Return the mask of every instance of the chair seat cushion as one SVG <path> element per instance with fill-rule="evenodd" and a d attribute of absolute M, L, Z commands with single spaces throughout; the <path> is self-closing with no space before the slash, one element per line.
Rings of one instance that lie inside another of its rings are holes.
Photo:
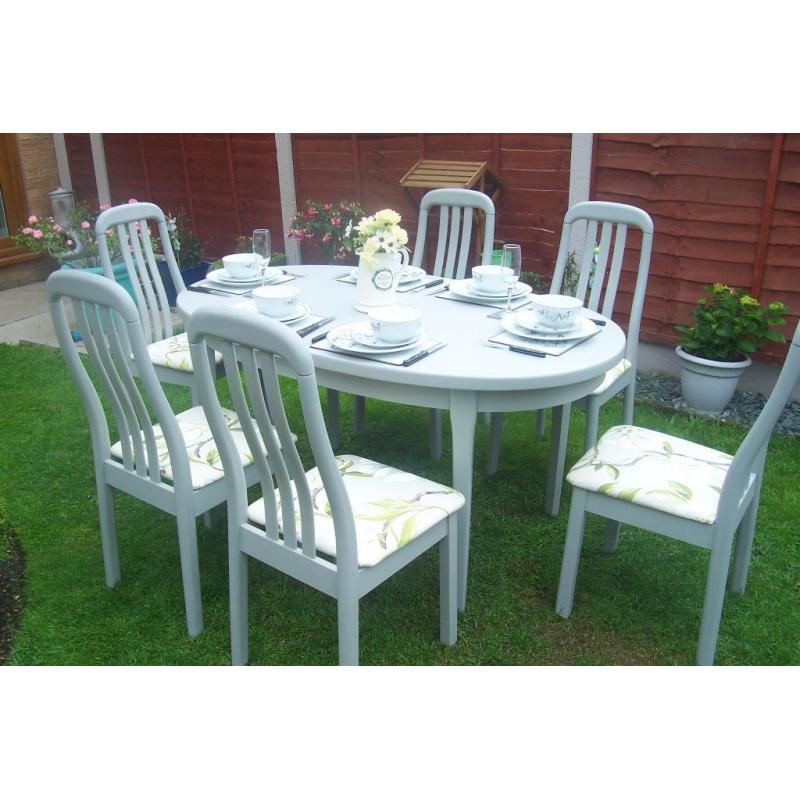
<path fill-rule="evenodd" d="M 731 455 L 677 437 L 635 426 L 615 426 L 602 436 L 595 447 L 583 456 L 568 473 L 567 479 L 573 486 L 711 525 L 716 519 L 721 489 L 732 460 Z"/>
<path fill-rule="evenodd" d="M 184 333 L 151 343 L 148 347 L 151 362 L 156 366 L 165 367 L 191 373 L 193 368 L 187 335 Z M 222 360 L 222 354 L 215 351 L 215 361 L 218 365 Z"/>
<path fill-rule="evenodd" d="M 213 483 L 224 476 L 222 462 L 203 409 L 197 406 L 175 415 L 186 446 L 193 488 L 198 489 Z M 234 412 L 223 408 L 222 412 L 241 458 L 242 465 L 247 466 L 253 462 L 253 456 L 248 447 L 237 416 Z M 173 474 L 166 442 L 160 425 L 156 424 L 153 429 L 159 460 L 161 477 L 172 482 Z M 111 448 L 111 456 L 120 461 L 124 460 L 121 442 L 117 441 Z"/>
<path fill-rule="evenodd" d="M 599 395 L 611 386 L 615 380 L 630 370 L 631 364 L 628 360 L 623 358 L 619 363 L 606 372 L 602 382 L 592 393 L 594 395 Z"/>
<path fill-rule="evenodd" d="M 355 455 L 341 455 L 336 458 L 355 518 L 359 566 L 372 566 L 405 545 L 463 506 L 464 496 L 451 488 L 403 471 Z M 333 521 L 325 490 L 316 467 L 306 473 L 313 500 L 316 543 L 316 550 L 332 557 L 336 557 L 336 542 Z M 264 500 L 260 499 L 248 506 L 248 519 L 261 527 L 265 526 Z M 300 517 L 296 494 L 293 487 L 295 515 L 299 525 Z M 277 491 L 278 515 L 280 521 L 280 497 Z"/>

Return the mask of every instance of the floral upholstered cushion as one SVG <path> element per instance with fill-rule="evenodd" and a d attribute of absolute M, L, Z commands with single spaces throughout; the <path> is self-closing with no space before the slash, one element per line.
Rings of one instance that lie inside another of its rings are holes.
<path fill-rule="evenodd" d="M 464 496 L 451 488 L 394 468 L 355 455 L 343 455 L 336 458 L 355 517 L 359 566 L 371 566 L 405 545 L 463 506 Z M 317 551 L 335 558 L 336 544 L 333 520 L 319 473 L 316 467 L 306 473 L 313 501 L 316 544 Z M 253 523 L 265 527 L 264 501 L 260 499 L 249 506 L 248 517 Z M 295 515 L 300 529 L 300 516 L 295 491 Z M 276 490 L 279 520 L 280 516 L 280 497 Z"/>
<path fill-rule="evenodd" d="M 193 372 L 190 349 L 186 334 L 182 333 L 153 343 L 147 346 L 152 363 L 156 366 L 162 366 L 186 372 Z M 215 352 L 215 363 L 220 363 L 222 359 L 222 353 Z"/>
<path fill-rule="evenodd" d="M 215 482 L 224 476 L 222 462 L 202 407 L 194 407 L 175 415 L 186 445 L 193 488 L 197 489 Z M 235 444 L 240 455 L 243 466 L 253 463 L 253 457 L 248 447 L 237 416 L 233 411 L 222 409 L 227 424 L 232 433 Z M 172 482 L 173 476 L 167 445 L 160 426 L 155 424 L 153 428 L 159 459 L 161 477 Z M 122 462 L 123 452 L 121 442 L 116 442 L 111 449 L 112 456 Z"/>
<path fill-rule="evenodd" d="M 584 455 L 568 473 L 567 480 L 574 486 L 711 525 L 716 519 L 721 489 L 733 456 L 707 447 L 659 432 L 633 426 L 615 426 L 602 436 L 595 447 Z"/>
<path fill-rule="evenodd" d="M 602 383 L 591 393 L 595 395 L 601 394 L 604 391 L 618 378 L 625 373 L 631 368 L 631 364 L 628 360 L 623 358 L 619 363 L 606 372 Z"/>

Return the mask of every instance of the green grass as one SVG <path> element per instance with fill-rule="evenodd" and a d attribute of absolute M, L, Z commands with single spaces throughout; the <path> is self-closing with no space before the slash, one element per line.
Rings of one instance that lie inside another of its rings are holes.
<path fill-rule="evenodd" d="M 615 556 L 601 555 L 602 519 L 589 517 L 572 618 L 562 621 L 553 610 L 569 501 L 567 487 L 558 519 L 542 513 L 547 443 L 532 438 L 533 414 L 507 415 L 500 471 L 491 479 L 483 475 L 488 430 L 478 426 L 468 607 L 459 618 L 459 643 L 448 649 L 438 642 L 438 556 L 433 550 L 363 599 L 361 607 L 361 662 L 370 664 L 693 664 L 708 554 L 694 547 L 626 528 Z M 198 533 L 206 631 L 193 641 L 186 636 L 175 524 L 172 517 L 119 493 L 117 515 L 123 582 L 111 591 L 104 587 L 89 436 L 84 412 L 58 352 L 42 348 L 0 345 L 2 400 L 0 422 L 0 510 L 17 531 L 27 556 L 25 609 L 11 655 L 12 664 L 229 664 L 226 549 L 223 523 Z M 717 654 L 717 664 L 800 664 L 800 483 L 800 446 L 795 439 L 775 435 L 770 451 L 747 593 L 726 600 Z M 335 604 L 327 597 L 252 561 L 250 597 L 250 662 L 257 664 L 333 664 L 337 657 Z M 439 463 L 427 458 L 427 411 L 369 401 L 366 436 L 352 437 L 349 400 L 343 399 L 343 453 L 354 452 L 449 483 L 450 448 Z M 638 407 L 636 423 L 733 452 L 745 433 L 742 428 Z M 581 456 L 582 417 L 574 414 L 568 463 Z M 612 401 L 604 410 L 601 429 L 620 421 L 621 404 Z M 166 387 L 176 411 L 189 404 L 185 389 Z M 289 419 L 300 432 L 296 396 L 287 383 Z M 301 456 L 309 454 L 301 438 Z"/>

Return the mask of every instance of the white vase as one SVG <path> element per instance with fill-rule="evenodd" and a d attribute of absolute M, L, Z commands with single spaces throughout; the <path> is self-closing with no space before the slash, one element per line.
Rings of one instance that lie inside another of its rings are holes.
<path fill-rule="evenodd" d="M 398 280 L 402 267 L 402 258 L 400 253 L 377 253 L 373 256 L 375 263 L 371 265 L 366 264 L 360 255 L 356 291 L 356 310 L 366 312 L 374 308 L 390 305 L 396 303 L 396 291 Z"/>
<path fill-rule="evenodd" d="M 752 363 L 749 357 L 737 362 L 723 362 L 702 358 L 688 353 L 678 346 L 675 351 L 681 359 L 681 385 L 683 397 L 689 406 L 695 410 L 719 413 L 727 406 L 733 396 L 742 372 Z"/>

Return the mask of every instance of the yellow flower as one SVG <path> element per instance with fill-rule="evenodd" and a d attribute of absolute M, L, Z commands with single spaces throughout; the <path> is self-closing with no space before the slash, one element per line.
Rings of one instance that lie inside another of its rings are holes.
<path fill-rule="evenodd" d="M 397 225 L 393 225 L 389 228 L 389 232 L 399 245 L 403 245 L 407 244 L 408 240 L 408 235 L 406 231 L 402 228 Z"/>
<path fill-rule="evenodd" d="M 401 220 L 401 216 L 398 213 L 391 209 L 385 209 L 378 212 L 375 216 L 375 223 L 382 226 L 393 226 L 398 225 Z"/>
<path fill-rule="evenodd" d="M 749 295 L 745 294 L 740 298 L 741 306 L 758 306 L 759 304 L 758 300 Z"/>
<path fill-rule="evenodd" d="M 375 221 L 373 217 L 363 217 L 357 226 L 357 230 L 360 234 L 369 236 L 374 233 L 375 227 Z"/>

